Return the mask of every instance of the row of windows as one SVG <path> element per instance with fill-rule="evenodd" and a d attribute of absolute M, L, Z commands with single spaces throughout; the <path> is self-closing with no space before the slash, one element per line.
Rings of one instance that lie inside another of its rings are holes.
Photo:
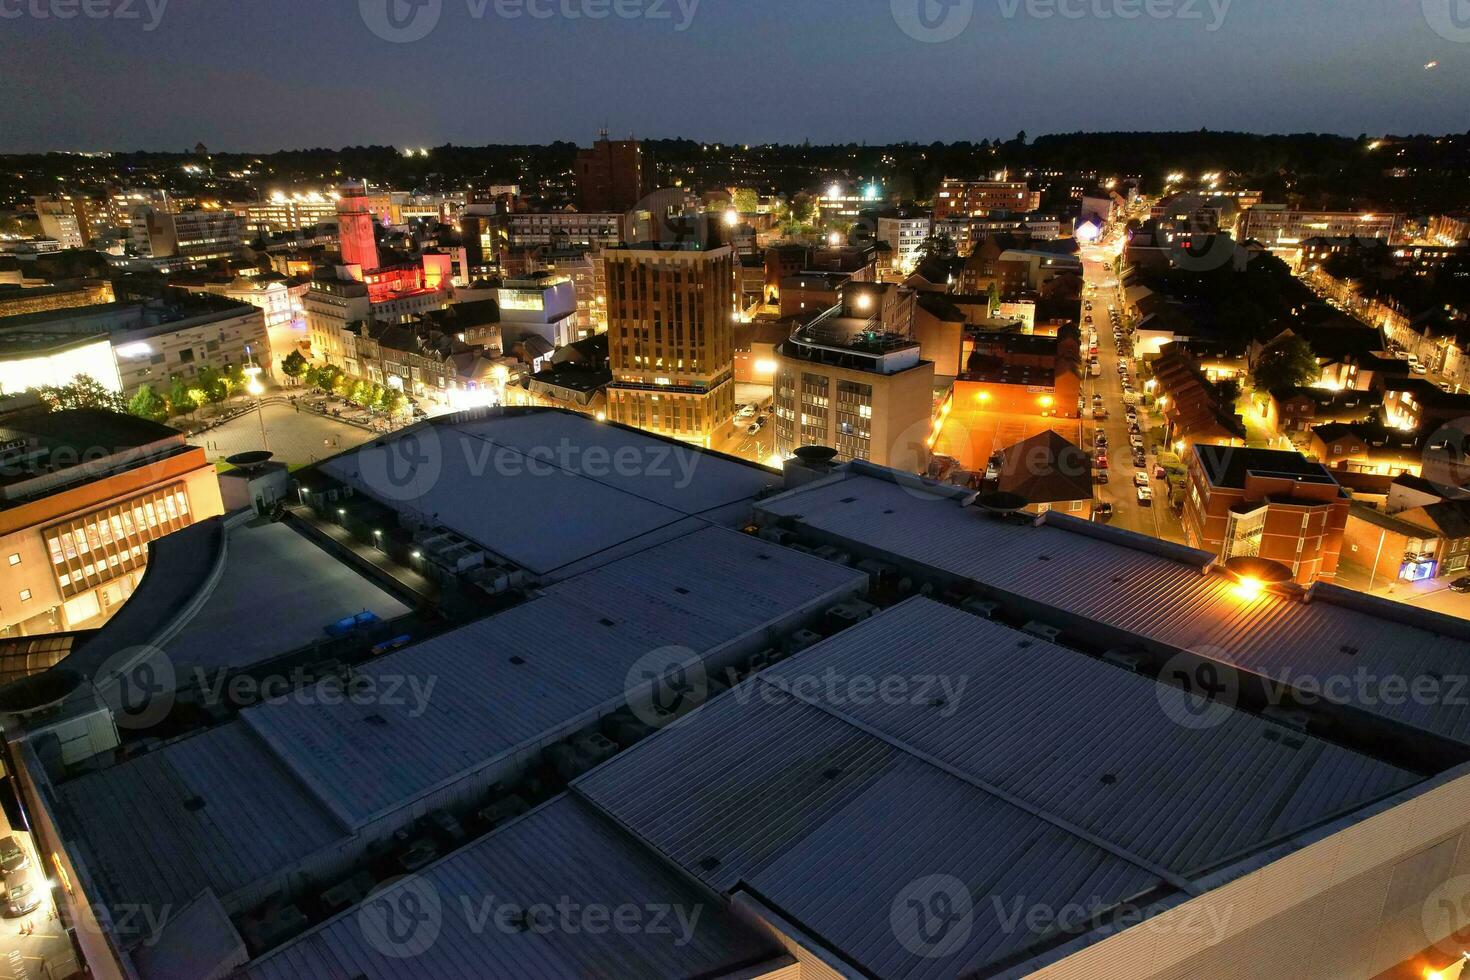
<path fill-rule="evenodd" d="M 70 597 L 146 562 L 145 544 L 191 523 L 190 508 L 184 485 L 180 483 L 164 489 L 144 494 L 101 511 L 55 525 L 43 532 L 58 583 L 64 596 Z"/>

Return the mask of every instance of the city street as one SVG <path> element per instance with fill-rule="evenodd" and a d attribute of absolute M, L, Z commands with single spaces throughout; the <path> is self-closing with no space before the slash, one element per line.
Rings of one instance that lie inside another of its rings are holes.
<path fill-rule="evenodd" d="M 24 881 L 40 904 L 24 915 L 14 916 L 6 908 L 3 920 L 3 938 L 0 942 L 0 978 L 7 980 L 46 980 L 77 975 L 79 970 L 72 944 L 57 916 L 46 866 L 40 861 L 30 834 L 9 826 L 9 821 L 0 816 L 0 837 L 11 835 L 30 859 L 27 867 L 7 875 L 7 888 Z"/>
<path fill-rule="evenodd" d="M 738 384 L 736 394 L 736 408 L 746 404 L 757 404 L 760 410 L 755 417 L 733 419 L 716 430 L 710 445 L 713 450 L 764 465 L 769 465 L 775 452 L 775 426 L 771 418 L 773 392 L 770 386 L 750 384 Z M 764 417 L 768 420 L 758 433 L 750 435 L 747 428 L 759 417 Z"/>
<path fill-rule="evenodd" d="M 1096 486 L 1097 500 L 1111 504 L 1114 512 L 1110 525 L 1175 542 L 1184 542 L 1182 527 L 1169 505 L 1167 483 L 1152 478 L 1157 461 L 1153 452 L 1147 452 L 1145 470 L 1134 467 L 1124 393 L 1118 364 L 1128 353 L 1126 331 L 1121 352 L 1114 340 L 1108 305 L 1115 305 L 1121 314 L 1124 304 L 1113 264 L 1119 253 L 1121 228 L 1114 228 L 1096 245 L 1082 248 L 1081 255 L 1087 289 L 1084 299 L 1082 328 L 1085 353 L 1090 329 L 1096 330 L 1100 375 L 1092 378 L 1090 370 L 1083 384 L 1086 449 L 1095 447 L 1095 432 L 1102 431 L 1107 438 L 1110 482 Z M 1134 476 L 1147 473 L 1153 494 L 1152 506 L 1142 506 L 1139 500 Z M 1149 415 L 1139 406 L 1138 418 L 1145 445 L 1151 447 Z M 1102 397 L 1101 405 L 1107 409 L 1108 419 L 1099 423 L 1089 421 L 1099 393 Z M 1132 382 L 1140 394 L 1143 384 L 1133 358 L 1126 357 Z M 1085 311 L 1088 301 L 1094 305 L 1090 314 Z M 1094 320 L 1090 326 L 1084 321 L 1089 314 Z"/>

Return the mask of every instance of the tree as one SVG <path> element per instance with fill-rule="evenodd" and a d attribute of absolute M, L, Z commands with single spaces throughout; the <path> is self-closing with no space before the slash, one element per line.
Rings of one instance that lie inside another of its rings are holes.
<path fill-rule="evenodd" d="M 334 365 L 328 365 L 316 370 L 315 375 L 315 384 L 323 393 L 330 394 L 335 392 L 342 377 L 342 370 Z"/>
<path fill-rule="evenodd" d="M 405 407 L 407 398 L 400 390 L 390 388 L 385 391 L 383 402 L 383 410 L 391 416 L 396 414 Z"/>
<path fill-rule="evenodd" d="M 759 198 L 757 192 L 752 188 L 742 188 L 735 189 L 732 199 L 734 208 L 742 214 L 753 214 L 757 212 L 759 204 Z"/>
<path fill-rule="evenodd" d="M 298 381 L 309 371 L 309 363 L 299 350 L 294 350 L 283 359 L 281 365 L 283 373 L 294 382 Z"/>
<path fill-rule="evenodd" d="M 195 388 L 202 396 L 202 400 L 212 405 L 217 405 L 225 401 L 229 393 L 229 384 L 217 369 L 206 366 L 199 371 L 196 377 Z"/>
<path fill-rule="evenodd" d="M 128 404 L 128 409 L 130 413 L 138 417 L 158 422 L 164 421 L 168 416 L 168 403 L 151 385 L 144 384 L 135 394 Z"/>
<path fill-rule="evenodd" d="M 1303 338 L 1288 335 L 1278 339 L 1267 346 L 1260 355 L 1252 373 L 1252 382 L 1257 391 L 1276 393 L 1295 387 L 1307 386 L 1320 379 L 1321 369 L 1309 344 Z"/>
<path fill-rule="evenodd" d="M 347 398 L 350 402 L 367 408 L 371 400 L 372 386 L 364 380 L 358 380 L 351 385 Z"/>
<path fill-rule="evenodd" d="M 168 400 L 171 414 L 175 416 L 189 414 L 197 410 L 198 404 L 191 393 L 189 383 L 181 376 L 175 376 L 172 380 Z"/>
<path fill-rule="evenodd" d="M 956 248 L 953 238 L 945 232 L 934 232 L 925 238 L 917 250 L 917 255 L 920 262 L 935 258 L 946 258 L 956 254 Z"/>
<path fill-rule="evenodd" d="M 121 393 L 112 391 L 87 374 L 78 374 L 67 384 L 55 386 L 43 386 L 35 390 L 38 397 L 53 411 L 81 409 L 99 409 L 124 413 L 127 409 L 126 400 Z"/>

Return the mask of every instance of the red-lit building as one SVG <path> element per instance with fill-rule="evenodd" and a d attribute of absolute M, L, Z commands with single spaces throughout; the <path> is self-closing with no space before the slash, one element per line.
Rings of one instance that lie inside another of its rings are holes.
<path fill-rule="evenodd" d="M 1324 466 L 1310 461 L 1299 453 L 1196 444 L 1190 457 L 1182 523 L 1189 545 L 1228 558 L 1257 557 L 1277 562 L 1290 570 L 1296 582 L 1306 585 L 1318 580 L 1333 581 L 1337 572 L 1351 500 Z"/>

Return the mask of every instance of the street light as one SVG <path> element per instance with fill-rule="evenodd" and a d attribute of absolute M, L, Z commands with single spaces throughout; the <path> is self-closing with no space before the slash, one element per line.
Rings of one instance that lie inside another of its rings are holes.
<path fill-rule="evenodd" d="M 259 366 L 252 365 L 243 369 L 247 379 L 246 392 L 256 399 L 256 406 L 264 450 L 270 450 L 266 428 L 263 416 L 263 405 L 261 398 L 266 389 L 259 380 L 259 376 L 262 370 Z"/>

